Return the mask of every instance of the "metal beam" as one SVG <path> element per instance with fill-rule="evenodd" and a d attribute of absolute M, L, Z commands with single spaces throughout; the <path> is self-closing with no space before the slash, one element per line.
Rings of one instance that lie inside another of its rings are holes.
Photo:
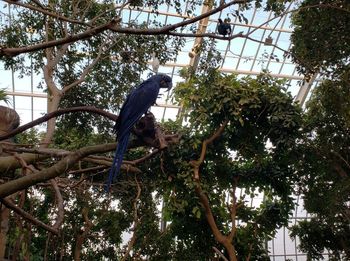
<path fill-rule="evenodd" d="M 243 70 L 239 70 L 228 68 L 219 68 L 219 71 L 226 73 L 233 73 L 247 75 L 257 75 L 261 74 L 261 71 L 255 71 Z M 274 77 L 280 78 L 284 78 L 292 80 L 302 80 L 305 78 L 302 76 L 295 75 L 291 75 L 276 73 L 271 73 L 270 75 Z M 189 65 L 187 64 L 169 63 L 163 65 L 161 66 L 170 67 L 186 67 Z"/>
<path fill-rule="evenodd" d="M 194 43 L 192 50 L 190 53 L 190 57 L 191 57 L 189 66 L 190 65 L 194 70 L 197 68 L 199 61 L 200 57 L 200 53 L 199 49 L 200 49 L 203 42 L 203 38 L 201 37 L 196 37 Z M 208 25 L 209 20 L 209 16 L 199 21 L 199 25 L 196 33 L 201 34 L 205 33 Z M 213 5 L 213 0 L 209 1 L 207 2 L 209 3 L 204 2 L 202 8 L 201 14 L 202 14 L 206 13 L 212 9 Z"/>
<path fill-rule="evenodd" d="M 312 85 L 316 78 L 317 74 L 316 72 L 315 74 L 313 74 L 309 81 L 304 82 L 304 83 L 299 90 L 299 91 L 295 99 L 295 100 L 299 102 L 301 106 L 303 106 L 305 102 L 307 96 L 310 91 Z"/>

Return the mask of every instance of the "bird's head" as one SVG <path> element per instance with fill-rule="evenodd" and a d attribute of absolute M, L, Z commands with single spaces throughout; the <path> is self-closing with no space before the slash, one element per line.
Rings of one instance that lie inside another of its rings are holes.
<path fill-rule="evenodd" d="M 160 83 L 160 88 L 167 88 L 169 91 L 172 87 L 172 78 L 169 76 L 165 74 L 158 74 L 155 76 L 159 79 Z"/>

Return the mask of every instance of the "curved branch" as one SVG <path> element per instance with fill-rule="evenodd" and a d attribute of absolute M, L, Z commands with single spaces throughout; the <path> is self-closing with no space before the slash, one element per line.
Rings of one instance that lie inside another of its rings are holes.
<path fill-rule="evenodd" d="M 177 23 L 171 25 L 167 25 L 160 28 L 143 29 L 135 28 L 121 28 L 119 24 L 121 20 L 119 17 L 97 27 L 89 29 L 82 33 L 77 34 L 56 40 L 49 41 L 42 43 L 29 46 L 13 48 L 0 48 L 0 56 L 7 56 L 12 57 L 22 53 L 26 53 L 36 51 L 47 48 L 74 42 L 86 39 L 91 37 L 91 36 L 99 34 L 107 30 L 110 30 L 117 33 L 129 34 L 142 35 L 155 35 L 168 34 L 172 31 L 176 29 L 196 22 L 202 19 L 219 12 L 228 7 L 232 5 L 246 2 L 246 0 L 235 0 L 211 10 L 211 11 L 205 13 L 190 19 Z"/>
<path fill-rule="evenodd" d="M 227 119 L 215 132 L 211 137 L 203 141 L 202 146 L 201 154 L 199 159 L 190 161 L 190 165 L 194 167 L 194 178 L 195 180 L 199 180 L 199 168 L 200 166 L 203 162 L 205 158 L 205 155 L 207 150 L 207 146 L 220 136 L 224 130 L 229 121 Z"/>
<path fill-rule="evenodd" d="M 195 187 L 195 191 L 204 209 L 207 221 L 209 225 L 216 240 L 223 245 L 226 249 L 229 256 L 229 261 L 237 261 L 234 244 L 232 244 L 232 240 L 231 235 L 233 238 L 234 232 L 233 232 L 228 236 L 223 235 L 217 226 L 213 213 L 211 209 L 208 197 L 202 189 L 199 179 L 199 167 L 204 161 L 208 145 L 210 144 L 222 134 L 225 128 L 229 121 L 227 119 L 214 133 L 211 137 L 203 141 L 202 146 L 201 154 L 199 159 L 190 161 L 190 165 L 193 166 L 194 173 Z M 236 221 L 235 220 L 235 213 L 233 214 L 231 213 L 232 222 Z M 235 231 L 235 228 L 232 230 Z"/>
<path fill-rule="evenodd" d="M 90 112 L 98 114 L 106 117 L 114 121 L 117 119 L 117 116 L 111 113 L 102 110 L 92 106 L 81 106 L 79 107 L 75 107 L 62 109 L 49 113 L 44 116 L 37 119 L 31 122 L 21 126 L 5 135 L 1 136 L 0 137 L 0 141 L 11 137 L 26 130 L 44 122 L 50 119 L 67 113 L 76 112 Z"/>
<path fill-rule="evenodd" d="M 41 221 L 39 220 L 38 220 L 28 213 L 22 209 L 18 207 L 8 199 L 4 198 L 0 198 L 0 201 L 8 208 L 12 210 L 21 216 L 28 221 L 50 232 L 56 235 L 60 234 L 59 233 L 58 230 L 52 227 L 47 225 Z"/>
<path fill-rule="evenodd" d="M 87 39 L 93 36 L 103 32 L 117 25 L 121 19 L 119 18 L 120 19 L 115 19 L 109 22 L 91 29 L 86 30 L 85 32 L 73 35 L 56 40 L 54 40 L 28 46 L 12 48 L 0 48 L 0 57 L 3 56 L 13 57 L 22 53 L 26 53 L 57 46 L 75 42 L 81 40 Z"/>

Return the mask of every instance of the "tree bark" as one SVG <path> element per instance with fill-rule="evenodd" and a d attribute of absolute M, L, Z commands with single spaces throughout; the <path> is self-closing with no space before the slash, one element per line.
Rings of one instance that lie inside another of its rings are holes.
<path fill-rule="evenodd" d="M 18 127 L 20 123 L 20 118 L 16 111 L 10 108 L 4 106 L 0 106 L 0 136 L 7 134 Z M 10 210 L 1 203 L 0 214 L 0 260 L 5 260 L 5 253 L 7 240 L 7 236 L 9 220 Z M 0 148 L 0 160 L 8 154 L 2 152 Z M 5 140 L 7 142 L 12 142 L 13 138 Z M 0 171 L 1 174 L 4 171 Z"/>
<path fill-rule="evenodd" d="M 7 134 L 18 127 L 20 123 L 20 119 L 19 116 L 16 111 L 10 108 L 4 106 L 0 106 L 0 136 L 6 135 Z M 2 152 L 1 145 L 0 147 L 0 157 L 8 154 L 6 154 Z M 11 142 L 13 141 L 12 137 L 11 139 L 3 140 L 6 142 Z"/>
<path fill-rule="evenodd" d="M 87 156 L 91 154 L 105 152 L 110 151 L 115 149 L 115 143 L 109 143 L 105 144 L 85 147 L 74 152 L 70 154 L 61 160 L 57 163 L 50 167 L 42 170 L 30 175 L 24 176 L 15 180 L 12 180 L 4 184 L 0 184 L 0 197 L 5 197 L 14 193 L 20 190 L 25 189 L 31 186 L 36 184 L 56 177 L 64 173 L 74 166 L 78 161 Z"/>
<path fill-rule="evenodd" d="M 88 209 L 84 207 L 82 210 L 82 216 L 83 218 L 85 223 L 84 230 L 77 236 L 75 244 L 74 253 L 74 260 L 76 261 L 80 261 L 81 259 L 81 253 L 83 244 L 91 229 L 93 225 L 92 221 L 89 219 L 88 214 Z"/>
<path fill-rule="evenodd" d="M 7 240 L 7 235 L 9 219 L 9 213 L 10 213 L 9 209 L 2 205 L 1 207 L 0 218 L 0 260 L 3 260 L 5 257 L 6 244 Z"/>

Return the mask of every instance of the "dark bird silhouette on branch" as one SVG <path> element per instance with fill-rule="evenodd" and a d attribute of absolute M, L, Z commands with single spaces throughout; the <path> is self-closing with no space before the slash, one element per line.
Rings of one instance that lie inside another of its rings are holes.
<path fill-rule="evenodd" d="M 116 140 L 118 142 L 112 166 L 109 173 L 109 177 L 106 186 L 106 191 L 109 191 L 111 184 L 119 173 L 125 151 L 126 151 L 129 137 L 134 124 L 140 119 L 143 114 L 147 113 L 148 109 L 155 103 L 159 93 L 160 88 L 166 88 L 170 90 L 172 86 L 172 78 L 164 74 L 158 74 L 151 77 L 142 83 L 128 95 L 120 111 L 119 117 L 117 119 L 114 127 L 113 132 L 117 134 Z"/>
<path fill-rule="evenodd" d="M 219 22 L 218 29 L 219 34 L 224 35 L 222 36 L 230 35 L 232 31 L 231 27 L 227 20 L 225 18 L 224 23 L 219 17 L 218 22 Z"/>

